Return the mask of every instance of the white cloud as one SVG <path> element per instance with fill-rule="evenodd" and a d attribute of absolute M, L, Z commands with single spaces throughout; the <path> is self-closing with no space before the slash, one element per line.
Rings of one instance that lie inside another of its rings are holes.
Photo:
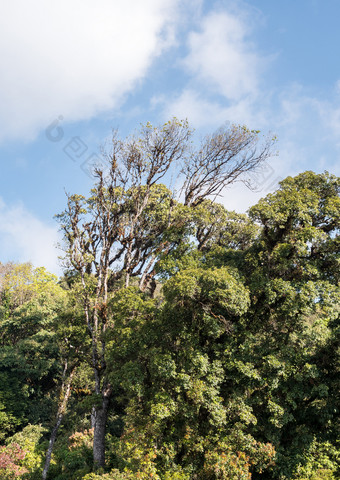
<path fill-rule="evenodd" d="M 242 20 L 241 16 L 225 11 L 211 13 L 202 18 L 199 31 L 190 33 L 188 41 L 189 47 L 189 53 L 182 63 L 195 78 L 215 89 L 228 100 L 237 100 L 246 95 L 254 95 L 257 91 L 259 75 L 265 62 L 255 51 L 248 38 L 250 27 Z"/>
<path fill-rule="evenodd" d="M 196 128 L 200 128 L 204 127 L 215 128 L 220 126 L 226 122 L 241 124 L 245 124 L 250 128 L 258 129 L 262 125 L 266 124 L 266 116 L 265 109 L 255 109 L 254 99 L 249 97 L 245 97 L 232 104 L 228 105 L 212 100 L 201 91 L 189 88 L 183 90 L 178 96 L 171 99 L 162 97 L 153 99 L 154 105 L 160 104 L 163 105 L 163 114 L 166 119 L 174 115 L 178 118 L 188 118 L 191 124 Z"/>
<path fill-rule="evenodd" d="M 241 11 L 236 3 L 231 1 L 233 7 L 209 13 L 195 20 L 198 26 L 195 32 L 190 33 L 188 39 L 188 53 L 180 64 L 188 74 L 186 85 L 174 95 L 153 98 L 154 106 L 162 106 L 165 118 L 174 115 L 181 118 L 187 118 L 197 128 L 209 130 L 214 129 L 226 122 L 245 124 L 250 128 L 259 129 L 263 132 L 272 132 L 280 139 L 277 147 L 279 155 L 268 160 L 273 173 L 252 192 L 240 182 L 225 190 L 222 200 L 228 208 L 243 211 L 257 202 L 259 198 L 276 189 L 279 181 L 289 175 L 295 175 L 306 170 L 322 171 L 326 168 L 333 173 L 338 174 L 340 166 L 340 80 L 326 92 L 317 92 L 307 85 L 301 85 L 293 78 L 284 85 L 269 84 L 271 75 L 265 76 L 265 70 L 276 67 L 273 60 L 278 59 L 276 55 L 262 57 L 257 46 L 252 41 L 254 18 L 251 8 L 244 4 Z"/>
<path fill-rule="evenodd" d="M 154 98 L 152 102 L 154 106 L 162 105 L 165 118 L 174 115 L 180 118 L 188 118 L 193 125 L 198 128 L 206 127 L 215 128 L 226 122 L 245 124 L 251 128 L 261 128 L 267 124 L 267 113 L 266 109 L 270 95 L 263 93 L 262 83 L 264 70 L 270 60 L 261 56 L 256 49 L 251 37 L 255 17 L 259 21 L 260 16 L 258 11 L 250 7 L 240 9 L 235 3 L 231 2 L 228 9 L 216 9 L 202 15 L 194 20 L 195 29 L 190 31 L 187 38 L 188 53 L 178 64 L 188 75 L 186 84 L 181 92 L 171 96 Z"/>
<path fill-rule="evenodd" d="M 227 209 L 231 211 L 233 210 L 239 213 L 245 213 L 248 209 L 250 207 L 256 204 L 260 198 L 264 197 L 266 193 L 252 191 L 244 184 L 239 182 L 233 185 L 229 188 L 224 191 L 223 198 L 219 200 L 219 203 L 222 203 Z"/>
<path fill-rule="evenodd" d="M 0 199 L 0 240 L 1 262 L 11 261 L 22 262 L 30 262 L 35 266 L 44 266 L 51 272 L 59 274 L 58 257 L 60 253 L 56 247 L 59 237 L 58 231 L 57 227 L 52 227 L 45 224 L 31 213 L 25 209 L 22 205 L 8 206 Z"/>
<path fill-rule="evenodd" d="M 41 0 L 12 0 L 3 4 L 0 20 L 0 101 L 1 105 L 0 124 L 0 138 L 33 136 L 59 114 L 72 121 L 90 117 L 101 111 L 112 108 L 120 103 L 123 95 L 130 91 L 145 74 L 153 59 L 175 40 L 172 29 L 176 14 L 177 0 L 142 0 L 127 0 L 120 2 L 109 0 L 60 0 L 56 2 Z"/>

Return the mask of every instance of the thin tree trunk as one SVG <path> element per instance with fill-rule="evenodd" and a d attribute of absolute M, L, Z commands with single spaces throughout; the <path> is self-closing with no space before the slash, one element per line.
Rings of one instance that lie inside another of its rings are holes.
<path fill-rule="evenodd" d="M 94 435 L 93 444 L 93 456 L 95 469 L 101 468 L 105 468 L 105 437 L 108 412 L 109 403 L 111 394 L 111 392 L 109 389 L 103 396 L 102 404 L 100 408 L 96 408 L 95 417 Z"/>
<path fill-rule="evenodd" d="M 59 405 L 55 425 L 51 433 L 49 444 L 46 455 L 45 463 L 44 468 L 42 474 L 42 479 L 46 480 L 49 468 L 55 441 L 56 440 L 58 431 L 64 417 L 68 400 L 70 396 L 71 390 L 71 386 L 75 368 L 73 368 L 67 381 L 68 382 L 62 384 L 61 393 L 61 402 Z M 66 375 L 67 365 L 67 361 L 65 364 L 64 375 Z"/>
<path fill-rule="evenodd" d="M 42 480 L 46 480 L 50 464 L 52 454 L 54 445 L 57 435 L 58 430 L 63 419 L 64 416 L 65 415 L 61 414 L 57 416 L 57 420 L 50 437 L 49 444 L 46 456 L 44 468 L 42 474 Z"/>

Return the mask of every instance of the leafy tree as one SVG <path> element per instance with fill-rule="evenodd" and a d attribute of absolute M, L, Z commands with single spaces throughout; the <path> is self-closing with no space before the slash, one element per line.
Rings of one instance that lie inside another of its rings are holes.
<path fill-rule="evenodd" d="M 260 221 L 259 230 L 252 228 L 247 219 L 240 217 L 240 229 L 227 222 L 228 216 L 221 206 L 219 216 L 226 222 L 219 227 L 224 236 L 212 234 L 198 253 L 193 246 L 183 250 L 185 259 L 173 252 L 161 260 L 159 274 L 169 278 L 163 289 L 165 300 L 154 298 L 156 312 L 147 314 L 141 298 L 125 291 L 110 306 L 116 330 L 108 335 L 118 336 L 109 352 L 112 365 L 120 365 L 120 373 L 111 380 L 113 385 L 118 381 L 126 405 L 125 430 L 120 440 L 113 447 L 118 457 L 118 466 L 146 478 L 181 468 L 191 478 L 247 478 L 251 472 L 252 478 L 285 479 L 316 475 L 332 478 L 338 470 L 337 449 L 338 416 L 337 412 L 339 359 L 338 350 L 339 291 L 336 274 L 338 231 L 338 179 L 327 174 L 319 175 L 309 172 L 282 182 L 280 190 L 260 201 L 251 211 L 252 218 Z M 208 231 L 210 222 L 201 214 L 197 221 Z M 245 229 L 252 232 L 247 241 L 241 243 Z M 317 453 L 321 460 L 310 461 Z M 274 447 L 277 451 L 273 466 Z"/>
<path fill-rule="evenodd" d="M 1 430 L 0 478 L 67 480 L 130 480 L 134 479 L 177 480 L 257 479 L 270 480 L 334 480 L 339 477 L 340 454 L 338 445 L 339 419 L 339 224 L 340 220 L 339 179 L 333 175 L 308 172 L 284 180 L 277 191 L 260 200 L 246 215 L 229 212 L 213 198 L 220 191 L 220 176 L 202 167 L 202 157 L 220 159 L 225 136 L 208 137 L 195 155 L 189 142 L 190 134 L 185 124 L 169 123 L 162 130 L 146 126 L 139 138 L 114 139 L 110 175 L 98 171 L 98 180 L 89 198 L 70 195 L 67 209 L 59 218 L 65 233 L 67 270 L 60 281 L 43 270 L 20 264 L 0 264 L 0 414 Z M 176 160 L 184 159 L 181 193 L 170 187 L 171 167 Z M 231 179 L 232 155 L 223 167 L 225 185 Z M 231 138 L 240 134 L 258 136 L 241 128 L 230 129 Z M 106 449 L 105 469 L 98 467 L 104 459 L 104 438 Z"/>
<path fill-rule="evenodd" d="M 112 447 L 116 456 L 116 466 L 142 478 L 170 478 L 182 475 L 186 478 L 248 478 L 250 469 L 256 466 L 260 469 L 270 464 L 275 450 L 269 445 L 263 445 L 247 434 L 246 428 L 252 417 L 250 410 L 244 403 L 244 397 L 239 397 L 232 386 L 226 389 L 224 360 L 237 324 L 249 307 L 249 295 L 235 271 L 224 267 L 219 269 L 192 269 L 181 272 L 171 278 L 164 286 L 165 301 L 161 307 L 157 305 L 158 299 L 150 300 L 133 291 L 121 291 L 110 306 L 115 320 L 115 330 L 110 333 L 108 345 L 112 364 L 119 366 L 119 375 L 113 373 L 112 384 L 114 389 L 126 405 L 125 428 L 122 437 Z M 220 477 L 212 473 L 218 470 Z"/>
<path fill-rule="evenodd" d="M 46 420 L 49 416 L 51 401 L 46 394 L 55 386 L 54 377 L 58 376 L 58 351 L 55 341 L 55 326 L 56 318 L 64 303 L 64 292 L 57 284 L 57 278 L 42 269 L 35 269 L 29 264 L 17 265 L 11 264 L 6 266 L 6 272 L 2 280 L 2 300 L 0 308 L 0 339 L 2 346 L 0 354 L 0 375 L 1 379 L 0 398 L 4 406 L 1 417 L 4 422 L 2 426 L 7 433 L 14 433 L 18 426 Z"/>
<path fill-rule="evenodd" d="M 252 409 L 263 417 L 256 427 L 260 436 L 274 443 L 278 450 L 278 472 L 281 468 L 280 478 L 290 478 L 297 466 L 304 463 L 308 451 L 314 443 L 334 442 L 336 438 L 336 426 L 334 368 L 331 375 L 326 374 L 328 368 L 337 363 L 332 359 L 320 360 L 330 343 L 336 341 L 334 336 L 339 314 L 340 294 L 338 282 L 340 206 L 339 192 L 340 182 L 338 178 L 327 173 L 318 175 L 312 172 L 306 172 L 293 178 L 289 177 L 281 183 L 279 190 L 263 199 L 255 206 L 250 209 L 250 217 L 259 222 L 262 234 L 246 254 L 246 271 L 252 302 L 248 327 L 254 333 L 245 338 L 244 351 L 253 353 L 251 361 L 265 381 L 259 382 L 257 392 L 252 399 Z"/>
<path fill-rule="evenodd" d="M 106 335 L 109 321 L 107 308 L 110 290 L 117 288 L 122 279 L 127 288 L 132 277 L 139 278 L 139 287 L 142 291 L 151 286 L 157 271 L 158 261 L 165 255 L 176 249 L 179 243 L 191 233 L 191 221 L 187 222 L 187 215 L 208 197 L 216 198 L 225 186 L 238 179 L 246 172 L 253 169 L 269 156 L 272 139 L 266 140 L 260 144 L 258 132 L 250 131 L 244 127 L 232 126 L 221 129 L 214 134 L 206 137 L 198 149 L 194 149 L 190 141 L 191 133 L 186 122 L 179 122 L 175 119 L 156 129 L 149 124 L 141 128 L 140 137 L 132 136 L 123 141 L 114 135 L 109 153 L 110 171 L 106 177 L 101 170 L 97 172 L 98 180 L 89 199 L 79 195 L 69 195 L 67 209 L 58 217 L 65 235 L 66 262 L 77 272 L 81 281 L 80 297 L 84 312 L 85 320 L 92 343 L 92 362 L 95 384 L 95 393 L 102 401 L 93 408 L 92 424 L 94 429 L 93 453 L 95 464 L 101 467 L 105 465 L 105 452 L 104 443 L 109 403 L 112 395 L 112 388 L 107 376 L 106 345 Z M 181 204 L 175 197 L 175 192 L 160 183 L 170 177 L 171 167 L 181 162 Z"/>
<path fill-rule="evenodd" d="M 4 381 L 0 389 L 4 407 L 1 417 L 2 425 L 7 434 L 16 431 L 19 425 L 23 426 L 29 422 L 36 424 L 42 422 L 48 427 L 55 408 L 57 409 L 55 425 L 52 429 L 43 478 L 46 478 L 53 447 L 59 427 L 65 414 L 67 404 L 71 391 L 71 384 L 80 359 L 79 350 L 86 351 L 86 340 L 84 343 L 83 324 L 79 328 L 76 310 L 67 305 L 72 302 L 66 291 L 58 285 L 56 276 L 50 274 L 43 268 L 34 269 L 31 264 L 10 264 L 3 268 L 2 287 L 2 298 L 0 331 L 3 347 L 0 357 L 0 376 Z M 27 436 L 33 434 L 31 429 Z M 32 465 L 26 465 L 32 470 Z"/>
<path fill-rule="evenodd" d="M 31 425 L 29 424 L 22 430 L 6 440 L 9 449 L 13 448 L 13 446 L 18 446 L 25 454 L 23 455 L 20 463 L 22 470 L 26 472 L 26 479 L 28 473 L 30 479 L 40 479 L 41 465 L 44 452 L 42 443 L 41 442 L 42 437 L 46 429 L 40 425 Z"/>

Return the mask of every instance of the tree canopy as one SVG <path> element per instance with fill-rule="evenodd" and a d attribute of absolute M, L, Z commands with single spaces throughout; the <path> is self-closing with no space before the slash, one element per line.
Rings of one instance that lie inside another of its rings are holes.
<path fill-rule="evenodd" d="M 339 426 L 339 269 L 340 179 L 328 173 L 306 172 L 283 180 L 276 191 L 265 196 L 245 214 L 227 211 L 217 200 L 223 188 L 269 158 L 272 139 L 261 141 L 259 133 L 235 126 L 227 127 L 204 139 L 196 149 L 191 142 L 192 133 L 186 123 L 174 120 L 161 127 L 144 126 L 137 135 L 121 140 L 115 132 L 109 155 L 110 172 L 97 171 L 97 180 L 89 196 L 68 195 L 66 210 L 57 216 L 64 234 L 65 272 L 61 280 L 28 264 L 0 265 L 0 336 L 2 347 L 0 355 L 0 473 L 4 479 L 107 480 L 153 479 L 158 480 L 334 480 L 340 476 Z M 179 174 L 174 184 L 172 169 Z"/>

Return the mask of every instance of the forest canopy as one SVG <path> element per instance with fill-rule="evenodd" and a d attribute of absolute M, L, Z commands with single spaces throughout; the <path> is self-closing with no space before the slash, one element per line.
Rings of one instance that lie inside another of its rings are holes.
<path fill-rule="evenodd" d="M 271 156 L 274 140 L 240 126 L 227 126 L 207 137 L 195 148 L 188 123 L 173 120 L 160 127 L 144 125 L 138 134 L 122 139 L 115 133 L 107 155 L 110 171 L 97 170 L 95 184 L 89 195 L 68 194 L 65 211 L 57 215 L 64 238 L 64 275 L 59 279 L 44 269 L 27 264 L 0 263 L 0 475 L 1 479 L 100 480 L 154 479 L 159 480 L 334 480 L 340 476 L 339 421 L 339 299 L 339 271 L 340 179 L 332 174 L 308 171 L 281 181 L 277 190 L 265 196 L 244 215 L 229 211 L 218 201 L 225 187 L 257 168 Z"/>

